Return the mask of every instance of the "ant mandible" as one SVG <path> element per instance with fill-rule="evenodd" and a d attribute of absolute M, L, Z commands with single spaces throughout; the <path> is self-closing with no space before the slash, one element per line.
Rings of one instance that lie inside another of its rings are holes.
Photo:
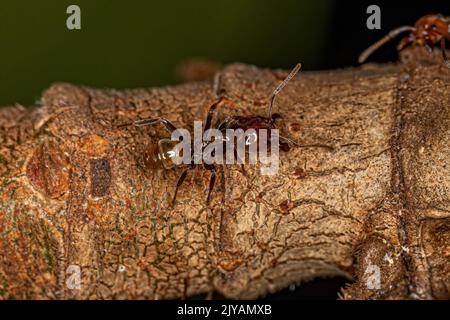
<path fill-rule="evenodd" d="M 256 133 L 256 141 L 259 137 L 259 130 L 264 129 L 268 130 L 268 138 L 267 144 L 270 144 L 270 130 L 276 129 L 275 120 L 281 118 L 280 114 L 272 113 L 274 102 L 276 97 L 288 83 L 300 70 L 301 65 L 297 64 L 294 68 L 284 80 L 272 93 L 269 98 L 268 113 L 268 117 L 260 116 L 231 116 L 224 119 L 216 129 L 223 131 L 227 129 L 255 129 Z M 177 166 L 172 160 L 175 153 L 174 148 L 180 142 L 165 138 L 160 140 L 156 143 L 152 143 L 146 148 L 143 161 L 146 169 L 152 172 L 159 170 L 167 170 L 175 168 Z M 171 134 L 178 128 L 166 118 L 160 117 L 158 118 L 150 118 L 138 120 L 130 124 L 130 123 L 119 125 L 121 127 L 132 125 L 139 127 L 161 124 Z M 214 113 L 218 107 L 226 104 L 235 105 L 232 101 L 222 97 L 213 101 L 208 111 L 203 131 L 204 132 L 212 128 L 212 121 Z M 179 165 L 186 166 L 177 181 L 172 202 L 172 208 L 175 204 L 178 191 L 185 180 L 189 171 L 195 168 L 194 157 L 191 153 L 191 163 Z M 208 205 L 211 199 L 211 195 L 215 185 L 216 179 L 216 164 L 202 164 L 206 170 L 211 171 L 207 201 Z M 288 152 L 292 146 L 305 147 L 309 147 L 309 145 L 301 145 L 291 139 L 285 137 L 279 136 L 279 146 L 282 151 Z M 207 144 L 202 146 L 203 151 Z"/>
<path fill-rule="evenodd" d="M 430 53 L 435 45 L 440 42 L 444 62 L 450 69 L 450 62 L 446 53 L 446 49 L 445 40 L 450 41 L 450 17 L 445 17 L 441 15 L 426 15 L 419 19 L 414 26 L 401 26 L 391 31 L 384 37 L 365 50 L 359 57 L 358 62 L 363 63 L 375 51 L 387 42 L 393 39 L 402 33 L 406 32 L 410 32 L 410 34 L 402 39 L 396 49 L 399 51 L 411 44 L 414 45 L 425 46 Z"/>

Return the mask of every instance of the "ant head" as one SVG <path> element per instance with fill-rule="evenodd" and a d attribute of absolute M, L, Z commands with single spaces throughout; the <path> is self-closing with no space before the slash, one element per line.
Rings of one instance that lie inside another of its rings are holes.
<path fill-rule="evenodd" d="M 430 43 L 436 43 L 441 40 L 442 37 L 449 34 L 449 24 L 443 16 L 439 15 L 427 15 L 417 20 L 415 27 L 415 42 L 419 45 L 426 45 Z"/>

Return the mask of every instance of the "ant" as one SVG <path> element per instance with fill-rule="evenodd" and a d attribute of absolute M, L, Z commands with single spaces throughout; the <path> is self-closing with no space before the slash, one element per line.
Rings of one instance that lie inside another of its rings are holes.
<path fill-rule="evenodd" d="M 414 45 L 425 46 L 427 50 L 431 53 L 435 45 L 440 42 L 440 45 L 445 65 L 450 68 L 450 62 L 446 53 L 446 49 L 445 40 L 450 41 L 450 17 L 445 17 L 441 15 L 426 15 L 419 19 L 414 26 L 401 26 L 391 31 L 384 37 L 365 50 L 359 57 L 359 63 L 363 63 L 371 54 L 382 46 L 402 33 L 406 32 L 410 32 L 410 34 L 402 39 L 396 49 L 399 51 L 411 44 Z"/>
<path fill-rule="evenodd" d="M 244 130 L 251 129 L 255 129 L 256 133 L 255 141 L 259 138 L 259 130 L 264 129 L 268 130 L 267 144 L 270 144 L 270 130 L 276 129 L 275 121 L 281 117 L 280 115 L 272 112 L 274 102 L 276 97 L 301 68 L 301 64 L 297 64 L 294 68 L 279 86 L 274 90 L 269 98 L 268 116 L 230 116 L 225 118 L 216 128 L 222 132 L 227 129 L 240 129 Z M 179 142 L 165 138 L 149 145 L 145 152 L 143 161 L 145 166 L 149 171 L 164 170 L 168 170 L 176 167 L 172 159 L 175 153 L 174 148 Z M 158 118 L 150 118 L 134 121 L 136 122 L 120 125 L 119 127 L 131 125 L 138 127 L 161 124 L 171 134 L 178 128 L 166 118 L 160 117 Z M 234 106 L 234 102 L 222 97 L 213 101 L 208 111 L 202 135 L 206 131 L 212 128 L 212 121 L 214 113 L 218 107 L 226 104 Z M 178 190 L 185 180 L 189 171 L 195 167 L 193 156 L 191 154 L 191 161 L 180 175 L 177 182 L 172 202 L 172 208 L 175 204 Z M 211 171 L 207 201 L 209 205 L 211 198 L 211 194 L 214 188 L 216 180 L 216 164 L 202 164 L 206 170 Z M 292 146 L 309 147 L 313 145 L 301 145 L 294 141 L 285 137 L 279 136 L 279 146 L 282 151 L 288 152 Z M 202 146 L 202 152 L 208 144 Z"/>

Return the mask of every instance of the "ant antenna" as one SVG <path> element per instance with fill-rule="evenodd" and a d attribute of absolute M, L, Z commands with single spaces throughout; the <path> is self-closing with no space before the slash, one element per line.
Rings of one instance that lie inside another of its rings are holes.
<path fill-rule="evenodd" d="M 302 66 L 299 62 L 284 80 L 273 92 L 269 98 L 269 119 L 271 119 L 272 115 L 272 110 L 275 98 L 295 75 L 297 74 L 301 67 Z"/>
<path fill-rule="evenodd" d="M 364 51 L 362 53 L 358 58 L 358 62 L 361 63 L 365 62 L 370 55 L 386 43 L 391 40 L 398 36 L 400 34 L 404 32 L 410 31 L 411 32 L 415 32 L 416 30 L 414 27 L 410 26 L 402 26 L 400 27 L 395 29 L 391 31 L 385 36 L 373 44 Z"/>

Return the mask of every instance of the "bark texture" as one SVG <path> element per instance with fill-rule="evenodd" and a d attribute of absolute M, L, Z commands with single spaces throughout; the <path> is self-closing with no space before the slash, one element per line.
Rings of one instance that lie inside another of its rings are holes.
<path fill-rule="evenodd" d="M 282 133 L 304 144 L 329 146 L 333 149 L 317 147 L 297 148 L 282 154 L 279 172 L 276 176 L 261 176 L 257 166 L 245 166 L 245 175 L 240 166 L 226 166 L 224 188 L 220 183 L 209 206 L 205 202 L 210 173 L 200 167 L 194 170 L 179 190 L 178 205 L 172 210 L 169 203 L 181 168 L 151 173 L 141 164 L 145 148 L 168 135 L 161 127 L 115 127 L 138 118 L 164 116 L 180 127 L 192 130 L 194 120 L 204 120 L 211 98 L 221 94 L 238 103 L 235 109 L 220 110 L 218 119 L 229 114 L 265 115 L 268 95 L 287 73 L 239 64 L 227 66 L 218 73 L 216 86 L 209 82 L 192 83 L 171 87 L 117 91 L 95 89 L 65 84 L 55 84 L 43 93 L 40 106 L 25 108 L 19 106 L 0 109 L 0 298 L 46 299 L 145 298 L 151 299 L 178 298 L 215 290 L 229 298 L 255 298 L 317 277 L 344 276 L 356 281 L 341 293 L 345 299 L 450 299 L 450 73 L 439 56 L 424 57 L 421 49 L 405 51 L 403 65 L 367 65 L 362 68 L 313 73 L 303 72 L 287 86 L 277 100 L 276 109 L 283 117 L 279 124 Z M 81 270 L 81 286 L 73 288 L 74 271 Z"/>

